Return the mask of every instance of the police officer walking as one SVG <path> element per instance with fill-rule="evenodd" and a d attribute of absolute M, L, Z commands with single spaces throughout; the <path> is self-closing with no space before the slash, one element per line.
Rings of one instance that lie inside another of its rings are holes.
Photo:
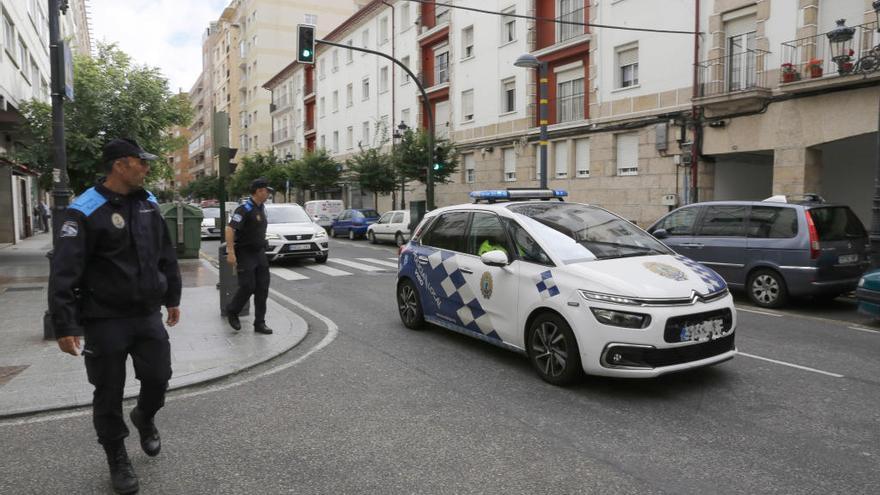
<path fill-rule="evenodd" d="M 274 192 L 265 178 L 258 178 L 250 184 L 251 199 L 236 209 L 225 231 L 225 238 L 227 246 L 227 262 L 236 269 L 239 287 L 233 298 L 225 309 L 230 326 L 237 331 L 241 329 L 239 314 L 250 297 L 254 296 L 255 317 L 254 322 L 254 331 L 264 334 L 272 334 L 273 330 L 266 325 L 265 318 L 270 276 L 268 261 L 265 251 L 267 245 L 266 238 L 267 222 L 264 205 L 270 194 Z"/>
<path fill-rule="evenodd" d="M 93 423 L 108 460 L 113 488 L 118 493 L 136 493 L 140 487 L 123 442 L 129 431 L 124 421 L 122 406 L 127 356 L 131 355 L 136 375 L 141 384 L 137 405 L 130 413 L 130 419 L 139 432 L 141 447 L 148 456 L 156 456 L 162 445 L 153 418 L 162 406 L 171 374 L 169 336 L 162 322 L 161 305 L 167 308 L 167 325 L 173 326 L 178 322 L 181 291 L 181 277 L 175 252 L 155 197 L 142 187 L 155 155 L 146 152 L 132 139 L 114 139 L 103 148 L 103 160 L 107 175 L 104 180 L 78 197 L 64 213 L 51 263 L 50 310 L 59 347 L 66 353 L 79 355 L 81 336 L 86 337 L 82 352 L 89 381 L 95 388 L 93 399 Z"/>

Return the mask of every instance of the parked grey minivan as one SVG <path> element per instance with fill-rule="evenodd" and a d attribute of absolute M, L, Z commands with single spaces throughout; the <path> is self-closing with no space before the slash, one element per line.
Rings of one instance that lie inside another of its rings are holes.
<path fill-rule="evenodd" d="M 807 296 L 830 299 L 855 289 L 860 277 L 870 264 L 867 232 L 858 217 L 845 205 L 827 204 L 816 198 L 811 201 L 793 203 L 776 197 L 763 201 L 722 201 L 698 203 L 684 206 L 668 213 L 647 230 L 678 253 L 705 264 L 720 274 L 732 288 L 745 289 L 750 300 L 758 306 L 771 308 L 783 306 L 790 297 Z"/>

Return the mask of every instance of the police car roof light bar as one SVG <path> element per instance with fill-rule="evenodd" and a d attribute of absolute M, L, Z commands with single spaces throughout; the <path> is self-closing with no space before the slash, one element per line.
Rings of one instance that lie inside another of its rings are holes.
<path fill-rule="evenodd" d="M 512 188 L 504 190 L 490 190 L 472 191 L 469 194 L 475 204 L 484 201 L 490 204 L 502 201 L 520 201 L 538 199 L 544 200 L 557 199 L 562 202 L 568 194 L 565 190 L 540 189 L 518 188 Z"/>

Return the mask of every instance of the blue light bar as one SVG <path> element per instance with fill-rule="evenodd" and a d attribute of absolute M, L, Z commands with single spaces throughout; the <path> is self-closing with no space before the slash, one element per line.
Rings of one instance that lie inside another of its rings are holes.
<path fill-rule="evenodd" d="M 491 190 L 473 191 L 468 194 L 476 203 L 482 200 L 489 202 L 540 199 L 561 199 L 569 194 L 564 190 L 538 189 L 508 189 L 506 190 Z"/>
<path fill-rule="evenodd" d="M 469 197 L 476 199 L 508 199 L 510 196 L 507 190 L 485 190 L 481 191 L 473 191 L 469 193 Z"/>

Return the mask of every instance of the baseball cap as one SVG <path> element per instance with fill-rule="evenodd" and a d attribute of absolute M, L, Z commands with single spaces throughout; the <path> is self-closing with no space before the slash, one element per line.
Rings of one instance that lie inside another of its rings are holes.
<path fill-rule="evenodd" d="M 250 192 L 253 193 L 258 189 L 262 188 L 266 188 L 270 193 L 274 193 L 274 188 L 270 187 L 269 183 L 267 179 L 262 177 L 260 177 L 251 182 L 250 187 Z"/>
<path fill-rule="evenodd" d="M 111 163 L 117 159 L 127 157 L 136 157 L 141 159 L 150 161 L 158 159 L 158 156 L 144 151 L 135 140 L 126 138 L 118 138 L 110 141 L 104 146 L 102 155 L 104 163 Z"/>

